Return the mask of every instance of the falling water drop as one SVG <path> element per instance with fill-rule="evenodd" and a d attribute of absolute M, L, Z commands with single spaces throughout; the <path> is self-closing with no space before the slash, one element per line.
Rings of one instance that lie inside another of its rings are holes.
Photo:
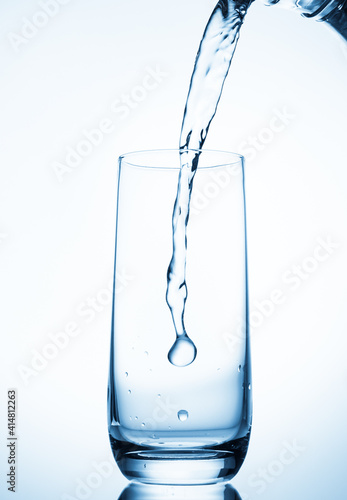
<path fill-rule="evenodd" d="M 184 367 L 189 365 L 195 360 L 197 352 L 195 344 L 191 340 L 186 334 L 180 335 L 182 336 L 177 336 L 176 340 L 170 350 L 168 354 L 168 358 L 171 364 L 178 367 Z"/>
<path fill-rule="evenodd" d="M 178 419 L 182 422 L 186 421 L 187 420 L 189 415 L 187 411 L 185 410 L 181 410 L 176 414 L 178 415 Z"/>

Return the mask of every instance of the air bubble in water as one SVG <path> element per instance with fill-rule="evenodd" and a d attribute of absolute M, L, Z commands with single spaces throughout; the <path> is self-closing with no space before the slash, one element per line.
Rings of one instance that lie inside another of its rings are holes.
<path fill-rule="evenodd" d="M 131 394 L 131 390 L 129 388 L 128 393 L 129 394 Z"/>
<path fill-rule="evenodd" d="M 238 367 L 238 371 L 240 374 L 241 370 L 241 365 L 239 365 Z"/>
<path fill-rule="evenodd" d="M 128 372 L 125 372 L 125 376 L 128 377 Z"/>
<path fill-rule="evenodd" d="M 141 426 L 144 427 L 145 427 L 145 423 L 141 423 Z"/>
<path fill-rule="evenodd" d="M 183 333 L 183 335 L 177 337 L 175 341 L 168 354 L 168 358 L 171 364 L 178 367 L 184 367 L 189 365 L 195 360 L 197 352 L 195 345 L 187 335 Z"/>
<path fill-rule="evenodd" d="M 248 389 L 251 390 L 251 384 L 248 384 Z"/>
<path fill-rule="evenodd" d="M 187 411 L 185 410 L 181 410 L 176 414 L 178 415 L 178 419 L 182 422 L 187 420 L 189 415 Z"/>

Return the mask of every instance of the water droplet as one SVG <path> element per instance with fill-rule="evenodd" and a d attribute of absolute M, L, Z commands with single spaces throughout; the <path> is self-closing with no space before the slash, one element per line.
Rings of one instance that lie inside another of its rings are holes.
<path fill-rule="evenodd" d="M 176 414 L 178 415 L 178 419 L 183 422 L 187 420 L 189 415 L 187 411 L 185 410 L 181 410 Z"/>
<path fill-rule="evenodd" d="M 153 433 L 152 438 L 155 439 L 156 437 L 155 433 L 154 435 Z"/>
<path fill-rule="evenodd" d="M 129 388 L 128 393 L 129 394 L 131 394 L 131 390 Z"/>
<path fill-rule="evenodd" d="M 150 368 L 149 371 L 151 374 L 153 370 Z"/>
<path fill-rule="evenodd" d="M 217 371 L 220 371 L 220 368 L 217 368 Z"/>
<path fill-rule="evenodd" d="M 146 468 L 146 464 L 144 464 L 144 468 Z"/>
<path fill-rule="evenodd" d="M 138 416 L 135 416 L 135 420 L 138 420 Z"/>
<path fill-rule="evenodd" d="M 128 377 L 128 372 L 125 372 L 125 376 Z"/>
<path fill-rule="evenodd" d="M 145 427 L 145 423 L 143 421 L 141 424 L 142 427 Z"/>
<path fill-rule="evenodd" d="M 248 389 L 251 390 L 251 384 L 248 384 Z"/>
<path fill-rule="evenodd" d="M 147 357 L 149 355 L 148 351 L 145 351 L 144 353 Z"/>
<path fill-rule="evenodd" d="M 171 430 L 171 426 L 168 426 L 168 429 Z"/>
<path fill-rule="evenodd" d="M 239 365 L 238 367 L 238 371 L 240 374 L 241 370 L 241 365 Z"/>
<path fill-rule="evenodd" d="M 129 419 L 132 420 L 132 418 L 133 417 L 129 416 Z"/>
<path fill-rule="evenodd" d="M 160 398 L 161 398 L 161 394 L 158 394 L 157 397 Z"/>
<path fill-rule="evenodd" d="M 175 341 L 168 354 L 168 358 L 171 364 L 178 367 L 183 367 L 187 366 L 193 362 L 196 358 L 197 350 L 194 344 L 188 336 L 185 333 L 184 335 L 177 337 Z"/>

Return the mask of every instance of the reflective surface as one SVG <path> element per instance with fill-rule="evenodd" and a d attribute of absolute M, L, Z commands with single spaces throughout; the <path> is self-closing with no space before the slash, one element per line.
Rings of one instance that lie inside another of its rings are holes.
<path fill-rule="evenodd" d="M 220 484 L 205 486 L 172 486 L 146 485 L 133 483 L 124 489 L 118 500 L 162 500 L 166 499 L 179 500 L 242 500 L 237 491 L 229 484 Z"/>

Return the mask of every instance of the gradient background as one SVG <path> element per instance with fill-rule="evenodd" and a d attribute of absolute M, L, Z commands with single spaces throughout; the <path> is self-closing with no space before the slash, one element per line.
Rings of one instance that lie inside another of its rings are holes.
<path fill-rule="evenodd" d="M 39 1 L 2 0 L 0 7 L 1 104 L 0 256 L 1 282 L 0 498 L 14 498 L 7 490 L 6 408 L 7 388 L 17 388 L 17 500 L 62 500 L 82 498 L 76 489 L 81 481 L 92 484 L 95 462 L 108 462 L 111 472 L 83 498 L 116 500 L 126 483 L 110 457 L 106 421 L 106 394 L 111 310 L 106 291 L 112 275 L 116 197 L 116 158 L 125 151 L 177 146 L 184 103 L 198 43 L 214 1 L 70 0 L 16 52 L 8 37 L 11 32 L 20 35 L 25 19 L 32 20 L 42 8 Z M 260 3 L 250 8 L 226 87 L 205 147 L 241 152 L 252 137 L 263 137 L 277 110 L 286 109 L 293 118 L 259 151 L 248 152 L 247 183 L 251 312 L 256 310 L 256 301 L 265 301 L 274 289 L 280 289 L 286 299 L 253 330 L 254 428 L 247 460 L 233 483 L 244 500 L 263 498 L 270 500 L 345 498 L 346 388 L 347 209 L 346 120 L 347 46 L 325 26 L 276 7 L 267 8 Z M 75 148 L 86 130 L 94 129 L 107 117 L 114 130 L 59 182 L 53 168 L 54 162 L 63 162 L 69 147 Z M 50 341 L 50 335 L 63 331 L 73 321 L 80 332 L 43 369 L 25 383 L 18 370 L 19 365 L 30 366 L 34 350 L 41 351 Z M 328 257 L 295 290 L 283 280 L 283 274 L 312 255 L 319 239 L 330 237 L 337 246 Z M 161 82 L 127 113 L 116 112 L 111 104 L 140 85 L 150 66 L 166 73 Z M 105 298 L 93 317 L 80 315 L 87 300 L 99 296 Z M 279 464 L 286 443 L 301 446 L 291 463 Z M 268 477 L 259 486 L 259 475 L 264 468 Z"/>

